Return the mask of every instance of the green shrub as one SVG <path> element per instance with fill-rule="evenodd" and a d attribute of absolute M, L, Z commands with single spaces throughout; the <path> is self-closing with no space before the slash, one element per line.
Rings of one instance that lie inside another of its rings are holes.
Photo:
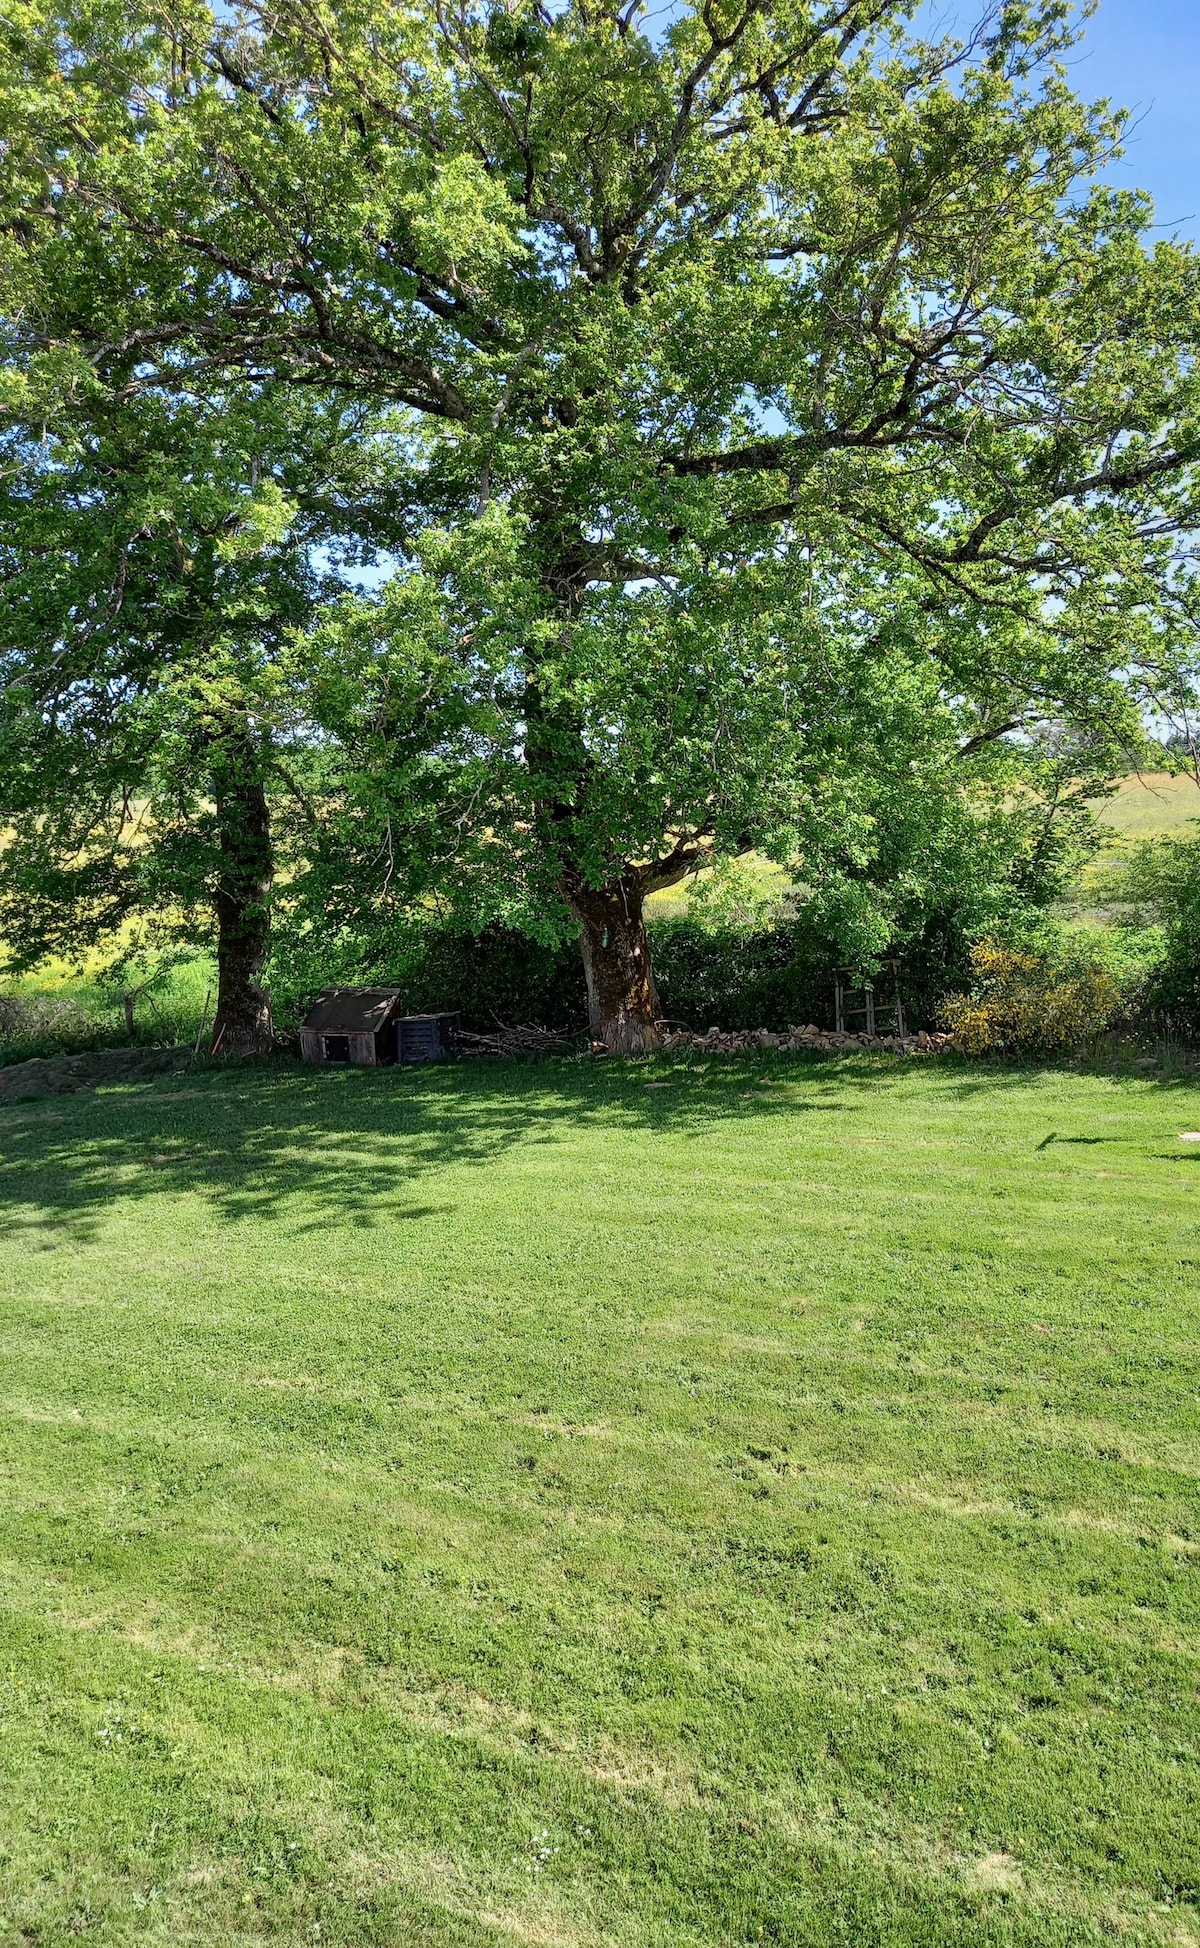
<path fill-rule="evenodd" d="M 1132 853 L 1126 875 L 1131 897 L 1146 902 L 1159 918 L 1163 931 L 1163 954 L 1149 985 L 1147 999 L 1150 1008 L 1168 1030 L 1190 1041 L 1200 1041 L 1200 837 L 1164 838 L 1146 842 Z"/>
<path fill-rule="evenodd" d="M 1155 1014 L 1161 1017 L 1161 1025 L 1187 1042 L 1200 1042 L 1200 941 L 1183 942 L 1177 938 L 1163 963 L 1151 990 L 1149 999 Z"/>
<path fill-rule="evenodd" d="M 568 1033 L 584 1032 L 587 1022 L 585 983 L 578 944 L 572 940 L 546 945 L 515 929 L 493 924 L 472 935 L 451 927 L 434 915 L 418 913 L 400 917 L 387 931 L 365 937 L 348 934 L 332 941 L 280 936 L 273 952 L 270 983 L 277 1027 L 297 1026 L 322 988 L 332 985 L 387 985 L 399 987 L 406 1013 L 458 1010 L 467 1029 L 485 1034 L 499 1024 L 530 1023 Z"/>
<path fill-rule="evenodd" d="M 425 926 L 394 977 L 403 988 L 406 1011 L 416 1014 L 458 1009 L 466 1028 L 485 1033 L 501 1024 L 534 1024 L 567 1033 L 582 1032 L 587 1026 L 586 988 L 578 943 L 569 940 L 547 947 L 516 930 L 495 924 L 474 935 L 465 935 L 437 925 Z"/>
<path fill-rule="evenodd" d="M 310 963 L 294 960 L 272 976 L 277 1021 L 297 1021 L 323 985 L 383 982 L 400 986 L 407 1012 L 460 1011 L 466 1028 L 485 1033 L 499 1023 L 533 1023 L 573 1035 L 587 1028 L 586 990 L 578 944 L 573 939 L 547 946 L 516 930 L 494 925 L 475 935 L 457 933 L 430 917 L 400 929 L 369 957 L 353 949 L 340 955 L 327 951 Z M 665 1016 L 694 1028 L 784 1028 L 790 1023 L 831 1020 L 834 971 L 840 959 L 837 947 L 805 918 L 750 930 L 675 917 L 652 921 L 650 930 L 655 976 Z"/>
<path fill-rule="evenodd" d="M 277 1024 L 295 1026 L 323 986 L 384 983 L 400 987 L 407 1012 L 460 1011 L 465 1027 L 484 1033 L 501 1023 L 533 1023 L 573 1035 L 587 1030 L 586 990 L 578 946 L 573 939 L 545 945 L 517 930 L 495 924 L 472 936 L 453 929 L 432 915 L 407 916 L 385 938 L 307 944 L 280 940 L 270 978 Z M 776 907 L 774 912 L 731 921 L 722 911 L 651 919 L 650 936 L 656 981 L 664 1016 L 694 1029 L 783 1029 L 793 1023 L 832 1026 L 835 973 L 845 959 L 844 949 L 813 907 Z M 902 961 L 901 991 L 910 1025 L 932 1025 L 946 988 L 967 979 L 969 945 L 953 915 L 931 915 L 919 937 L 897 951 Z M 891 999 L 891 976 L 878 980 L 881 998 Z"/>
<path fill-rule="evenodd" d="M 670 1021 L 701 1031 L 715 1024 L 728 1031 L 763 1027 L 778 1030 L 792 1023 L 823 1022 L 831 1016 L 834 973 L 840 958 L 837 947 L 804 917 L 748 931 L 735 927 L 710 928 L 691 918 L 666 919 L 652 925 L 651 940 L 656 982 L 664 1014 Z"/>

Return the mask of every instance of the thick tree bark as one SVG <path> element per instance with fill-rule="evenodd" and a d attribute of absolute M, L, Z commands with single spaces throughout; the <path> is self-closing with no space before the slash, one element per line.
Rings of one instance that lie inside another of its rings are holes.
<path fill-rule="evenodd" d="M 269 997 L 262 984 L 270 937 L 270 902 L 274 865 L 269 808 L 262 780 L 245 753 L 240 764 L 233 756 L 218 774 L 217 810 L 221 862 L 214 906 L 217 920 L 218 996 L 212 1046 L 230 1054 L 261 1053 L 270 1047 L 274 1036 Z"/>
<path fill-rule="evenodd" d="M 561 884 L 568 905 L 580 924 L 582 954 L 587 986 L 592 1039 L 604 1042 L 613 1053 L 633 1054 L 658 1048 L 661 1038 L 657 1025 L 660 1009 L 652 971 L 639 877 L 632 870 L 610 885 L 596 889 L 587 886 L 579 875 L 567 871 Z"/>
<path fill-rule="evenodd" d="M 654 980 L 643 905 L 646 894 L 679 881 L 696 868 L 705 854 L 698 834 L 679 838 L 667 856 L 640 864 L 626 861 L 606 885 L 591 886 L 578 866 L 574 840 L 580 806 L 586 805 L 592 764 L 581 713 L 560 701 L 547 708 L 535 659 L 527 663 L 525 687 L 525 753 L 545 838 L 558 854 L 561 894 L 579 925 L 592 1039 L 618 1054 L 639 1054 L 661 1046 L 660 1005 Z M 544 507 L 541 512 L 544 557 L 555 564 L 547 576 L 547 590 L 566 628 L 579 609 L 595 550 L 568 514 L 564 533 L 562 509 Z"/>

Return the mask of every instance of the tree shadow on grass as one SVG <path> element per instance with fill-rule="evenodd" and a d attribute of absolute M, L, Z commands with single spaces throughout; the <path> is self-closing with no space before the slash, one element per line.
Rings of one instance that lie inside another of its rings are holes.
<path fill-rule="evenodd" d="M 486 1168 L 516 1146 L 554 1145 L 587 1127 L 700 1137 L 730 1123 L 852 1114 L 901 1086 L 914 1071 L 898 1059 L 765 1056 L 610 1064 L 577 1059 L 539 1063 L 465 1062 L 443 1068 L 317 1071 L 293 1063 L 209 1069 L 67 1098 L 60 1096 L 0 1108 L 0 1223 L 29 1228 L 32 1243 L 59 1227 L 83 1242 L 109 1205 L 168 1194 L 198 1194 L 230 1221 L 276 1215 L 295 1232 L 427 1219 L 449 1208 L 427 1199 L 432 1175 L 452 1166 Z M 939 1063 L 935 1074 L 924 1073 L 931 1101 L 1001 1093 L 1027 1085 L 1035 1070 Z"/>

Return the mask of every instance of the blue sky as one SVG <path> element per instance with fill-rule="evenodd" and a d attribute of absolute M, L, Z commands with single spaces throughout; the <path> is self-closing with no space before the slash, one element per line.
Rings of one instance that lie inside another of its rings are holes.
<path fill-rule="evenodd" d="M 1149 190 L 1155 198 L 1158 220 L 1166 230 L 1200 240 L 1200 0 L 1100 0 L 1098 11 L 1086 25 L 1082 43 L 1073 50 L 1068 63 L 1074 90 L 1091 101 L 1106 97 L 1136 112 L 1137 126 L 1129 133 L 1126 158 L 1110 173 L 1112 181 Z M 948 28 L 977 18 L 979 7 L 964 0 L 926 0 L 922 14 L 939 20 Z"/>
<path fill-rule="evenodd" d="M 1139 124 L 1130 134 L 1125 159 L 1112 178 L 1153 192 L 1160 224 L 1200 240 L 1200 0 L 1103 0 L 1070 64 L 1075 90 L 1091 100 L 1105 95 L 1139 112 Z"/>

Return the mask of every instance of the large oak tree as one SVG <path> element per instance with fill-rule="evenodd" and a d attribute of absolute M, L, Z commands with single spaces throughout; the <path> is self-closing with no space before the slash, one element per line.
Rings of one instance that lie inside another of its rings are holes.
<path fill-rule="evenodd" d="M 9 12 L 3 118 L 11 412 L 28 420 L 39 386 L 127 401 L 197 383 L 279 382 L 403 407 L 410 432 L 390 489 L 397 544 L 421 567 L 379 622 L 386 655 L 431 654 L 478 789 L 454 805 L 455 830 L 536 899 L 561 900 L 580 928 L 595 1030 L 617 1049 L 653 1046 L 657 1007 L 643 918 L 644 898 L 725 850 L 837 847 L 838 721 L 870 765 L 873 696 L 912 683 L 948 726 L 947 759 L 968 770 L 1000 740 L 1054 715 L 1132 735 L 1143 702 L 1171 703 L 1190 682 L 1183 589 L 1196 514 L 1198 272 L 1186 248 L 1145 242 L 1146 201 L 1093 186 L 1121 124 L 1073 97 L 1056 62 L 1070 36 L 1061 0 L 999 0 L 966 45 L 921 42 L 896 0 L 702 0 L 654 33 L 636 5 L 280 0 L 267 7 L 31 0 Z M 879 710 L 886 763 L 903 765 L 887 707 Z"/>

